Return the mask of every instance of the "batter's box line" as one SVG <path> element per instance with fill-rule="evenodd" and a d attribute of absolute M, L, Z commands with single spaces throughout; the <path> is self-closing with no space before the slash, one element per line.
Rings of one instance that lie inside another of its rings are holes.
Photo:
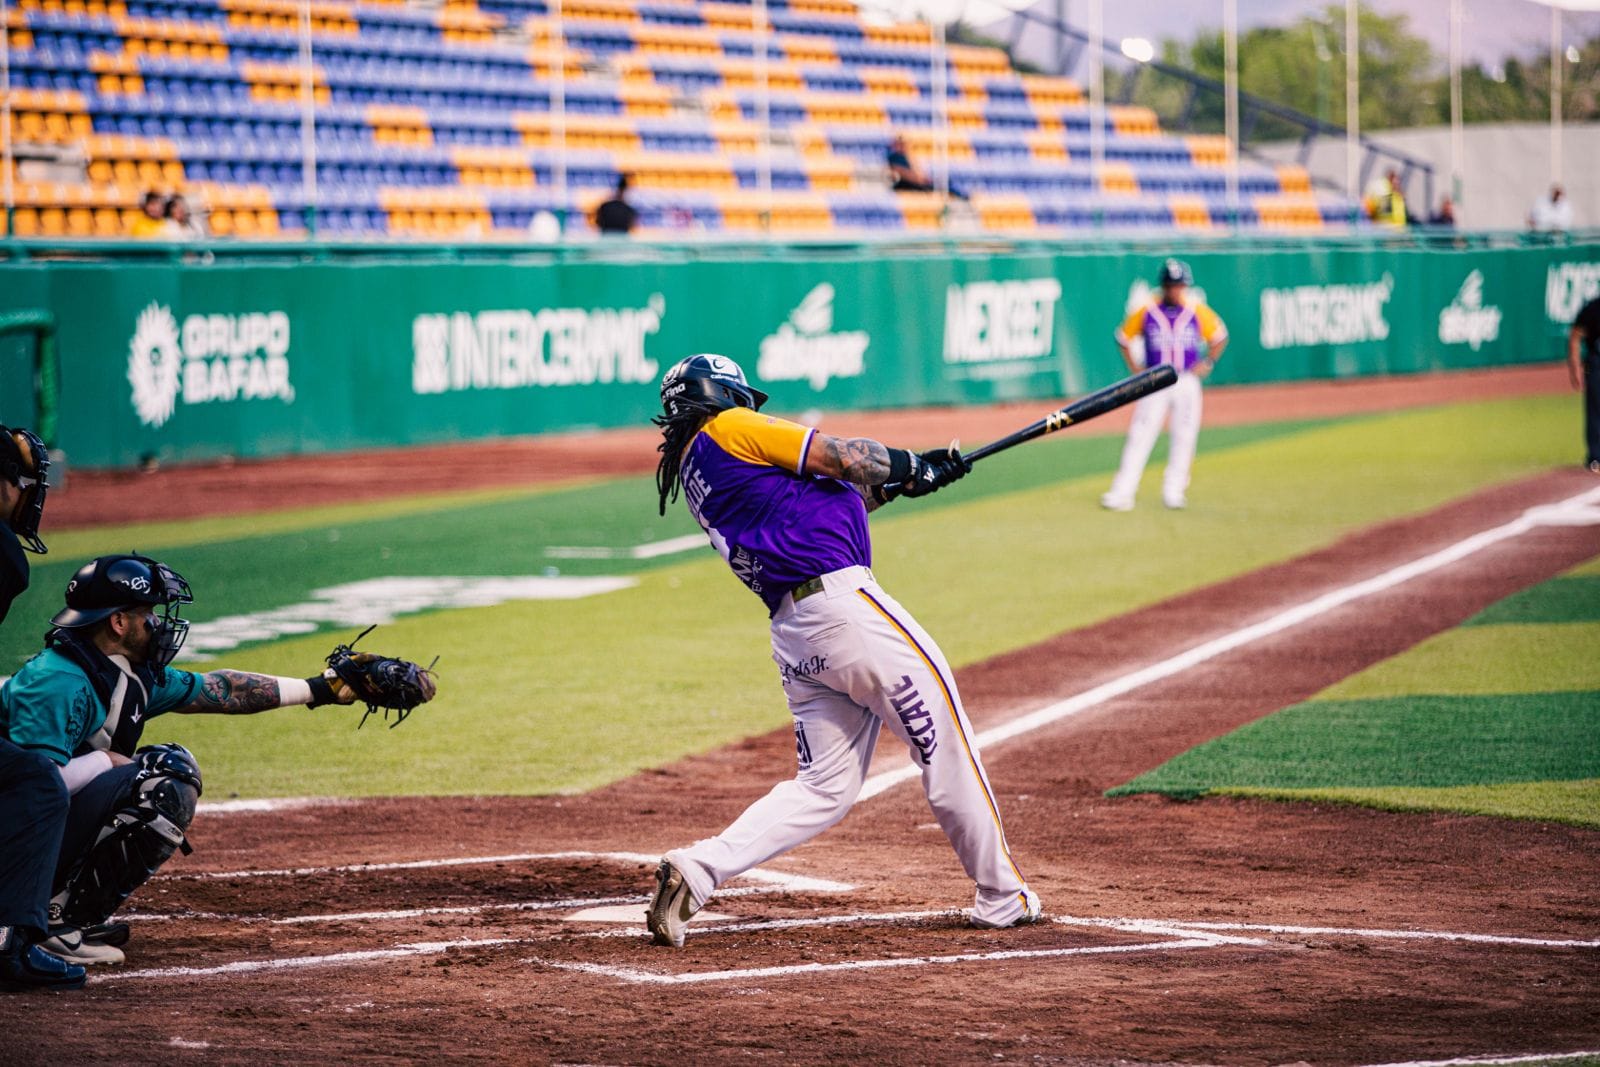
<path fill-rule="evenodd" d="M 833 963 L 811 963 L 702 972 L 684 972 L 672 974 L 592 963 L 559 961 L 530 957 L 525 962 L 553 969 L 613 978 L 633 984 L 670 985 L 754 980 L 805 975 L 970 963 L 1049 959 L 1063 957 L 1175 951 L 1194 948 L 1219 947 L 1226 943 L 1213 938 L 1194 938 L 1129 945 L 1096 946 L 1050 949 L 1004 950 L 992 952 L 844 961 Z"/>
<path fill-rule="evenodd" d="M 652 897 L 649 893 L 612 896 L 521 901 L 477 905 L 439 906 L 359 912 L 327 913 L 279 917 L 192 911 L 165 913 L 132 912 L 120 917 L 131 922 L 208 921 L 278 925 L 400 921 L 446 915 L 467 916 L 496 912 L 526 912 L 555 911 L 637 903 L 643 908 Z M 790 893 L 791 889 L 782 884 L 736 887 L 718 890 L 718 899 Z"/>

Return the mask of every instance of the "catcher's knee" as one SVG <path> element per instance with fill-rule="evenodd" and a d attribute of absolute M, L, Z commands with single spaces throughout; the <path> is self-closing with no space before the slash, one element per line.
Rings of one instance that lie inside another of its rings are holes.
<path fill-rule="evenodd" d="M 51 922 L 81 927 L 103 922 L 176 851 L 193 852 L 186 837 L 201 791 L 200 771 L 194 757 L 183 746 L 172 744 L 145 748 L 135 755 L 140 768 L 122 805 L 111 814 L 91 845 L 69 871 L 51 901 Z"/>

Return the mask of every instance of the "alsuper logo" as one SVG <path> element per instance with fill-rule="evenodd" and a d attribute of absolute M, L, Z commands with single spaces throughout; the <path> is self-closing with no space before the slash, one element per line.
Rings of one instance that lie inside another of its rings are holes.
<path fill-rule="evenodd" d="M 946 363 L 985 363 L 1043 358 L 1052 354 L 1055 332 L 1055 311 L 1061 295 L 1061 284 L 1055 277 L 1002 282 L 982 281 L 947 287 L 944 357 Z"/>
<path fill-rule="evenodd" d="M 1385 273 L 1379 281 L 1354 285 L 1311 285 L 1282 289 L 1263 289 L 1260 293 L 1260 344 L 1266 349 L 1331 344 L 1348 344 L 1385 340 L 1390 333 L 1385 309 L 1394 292 L 1393 276 Z"/>
<path fill-rule="evenodd" d="M 831 378 L 854 378 L 863 375 L 865 353 L 870 343 L 870 335 L 864 331 L 834 331 L 834 302 L 836 291 L 832 284 L 824 282 L 814 287 L 798 304 L 782 325 L 760 342 L 757 375 L 763 381 L 807 380 L 814 390 L 822 390 Z"/>
<path fill-rule="evenodd" d="M 658 332 L 666 309 L 664 296 L 652 293 L 644 307 L 612 309 L 547 308 L 536 311 L 521 309 L 417 315 L 413 321 L 413 392 L 424 395 L 466 390 L 572 386 L 599 383 L 654 383 L 660 368 L 646 352 L 647 339 Z"/>
<path fill-rule="evenodd" d="M 1546 311 L 1549 322 L 1569 325 L 1588 301 L 1600 296 L 1600 263 L 1560 263 L 1547 267 Z"/>
<path fill-rule="evenodd" d="M 252 312 L 241 314 L 193 314 L 184 319 L 181 326 L 168 306 L 152 302 L 139 314 L 130 343 L 127 375 L 136 416 L 146 425 L 158 428 L 171 418 L 180 399 L 184 405 L 274 398 L 292 404 L 295 393 L 289 376 L 290 320 L 284 311 Z"/>
<path fill-rule="evenodd" d="M 1484 304 L 1482 271 L 1475 269 L 1468 274 L 1453 301 L 1439 313 L 1438 338 L 1444 344 L 1468 344 L 1476 352 L 1484 343 L 1495 341 L 1498 337 L 1502 313 L 1498 307 Z"/>

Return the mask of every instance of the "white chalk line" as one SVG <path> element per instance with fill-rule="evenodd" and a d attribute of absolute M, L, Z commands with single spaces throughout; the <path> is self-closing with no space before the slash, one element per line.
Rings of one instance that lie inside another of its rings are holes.
<path fill-rule="evenodd" d="M 1264 620 L 1203 643 L 1188 650 L 992 728 L 979 732 L 975 740 L 981 748 L 996 744 L 1054 724 L 1143 687 L 1168 678 L 1251 643 L 1275 635 L 1358 600 L 1383 592 L 1543 525 L 1566 525 L 1600 519 L 1600 514 L 1590 506 L 1600 501 L 1599 487 L 1554 504 L 1530 508 L 1518 518 L 1357 583 L 1336 589 L 1276 614 Z M 909 764 L 871 777 L 864 784 L 858 799 L 867 800 L 901 783 L 920 777 L 917 767 Z"/>
<path fill-rule="evenodd" d="M 1027 950 L 1004 950 L 992 952 L 842 961 L 833 963 L 811 963 L 702 972 L 665 973 L 593 963 L 558 961 L 530 958 L 528 962 L 555 969 L 611 977 L 635 984 L 673 985 L 748 980 L 854 971 L 862 971 L 968 963 L 1042 959 L 1083 956 L 1169 951 L 1217 946 L 1218 942 L 1208 937 L 1130 945 L 1096 946 Z"/>
<path fill-rule="evenodd" d="M 235 799 L 215 802 L 202 801 L 197 804 L 197 814 L 209 816 L 256 813 L 267 813 L 300 809 L 310 807 L 346 805 L 353 803 L 350 798 L 330 797 L 287 797 L 279 798 Z"/>
<path fill-rule="evenodd" d="M 1368 1067 L 1456 1067 L 1460 1065 L 1505 1065 L 1523 1063 L 1560 1061 L 1583 1058 L 1600 1057 L 1600 1049 L 1585 1051 L 1548 1054 L 1529 1054 L 1502 1056 L 1487 1055 L 1424 1061 L 1409 1061 L 1370 1065 Z"/>
<path fill-rule="evenodd" d="M 1052 921 L 1067 925 L 1104 926 L 1126 931 L 1192 935 L 1210 931 L 1248 931 L 1274 934 L 1407 940 L 1422 940 L 1555 948 L 1600 948 L 1600 939 L 1553 939 L 1511 935 L 1479 934 L 1447 931 L 1295 926 L 1271 924 L 1212 922 L 1174 919 L 1084 918 L 1052 915 Z"/>
<path fill-rule="evenodd" d="M 656 865 L 661 858 L 656 854 L 626 852 L 565 851 L 542 853 L 524 853 L 484 856 L 438 858 L 409 861 L 208 872 L 161 874 L 151 881 L 229 880 L 270 877 L 300 877 L 333 873 L 370 873 L 558 860 L 603 860 L 627 864 Z M 798 892 L 838 893 L 851 891 L 855 886 L 831 880 L 753 867 L 739 878 Z"/>
<path fill-rule="evenodd" d="M 667 555 L 678 554 L 698 548 L 710 546 L 710 541 L 704 533 L 697 533 L 659 541 L 623 548 L 599 546 L 550 546 L 543 551 L 547 558 L 575 559 L 652 559 Z"/>
<path fill-rule="evenodd" d="M 416 956 L 435 955 L 459 948 L 492 947 L 520 943 L 518 939 L 491 938 L 404 944 L 387 949 L 354 951 L 325 955 L 240 961 L 204 967 L 169 967 L 95 973 L 94 983 L 154 978 L 175 978 L 246 974 L 315 967 L 332 967 L 363 964 Z"/>
<path fill-rule="evenodd" d="M 650 893 L 611 896 L 506 902 L 478 905 L 440 906 L 360 912 L 323 913 L 273 918 L 269 916 L 187 911 L 167 913 L 125 912 L 118 917 L 131 922 L 189 921 L 216 921 L 278 925 L 396 921 L 445 915 L 469 916 L 501 911 L 524 912 L 552 911 L 634 903 L 645 905 L 651 898 Z M 759 885 L 718 889 L 718 899 L 787 893 L 793 890 L 786 885 Z"/>

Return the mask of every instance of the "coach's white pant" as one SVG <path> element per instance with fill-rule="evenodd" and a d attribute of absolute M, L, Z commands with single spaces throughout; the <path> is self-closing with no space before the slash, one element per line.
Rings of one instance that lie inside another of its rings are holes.
<path fill-rule="evenodd" d="M 683 872 L 698 907 L 718 885 L 822 832 L 847 814 L 862 787 L 880 728 L 885 725 L 907 745 L 920 773 L 929 804 L 976 887 L 975 921 L 1006 926 L 1022 915 L 1026 885 L 1009 853 L 998 810 L 946 661 L 928 634 L 874 582 L 868 569 L 854 566 L 824 576 L 824 590 L 792 604 L 787 598 L 772 620 L 772 645 L 795 724 L 798 770 L 795 779 L 778 784 L 719 835 L 667 855 Z"/>
<path fill-rule="evenodd" d="M 1169 504 L 1182 503 L 1187 492 L 1201 424 L 1202 404 L 1201 379 L 1193 373 L 1183 372 L 1173 386 L 1142 398 L 1136 404 L 1118 470 L 1107 497 L 1127 505 L 1133 502 L 1146 464 L 1170 411 L 1169 455 L 1163 479 L 1163 500 Z"/>

